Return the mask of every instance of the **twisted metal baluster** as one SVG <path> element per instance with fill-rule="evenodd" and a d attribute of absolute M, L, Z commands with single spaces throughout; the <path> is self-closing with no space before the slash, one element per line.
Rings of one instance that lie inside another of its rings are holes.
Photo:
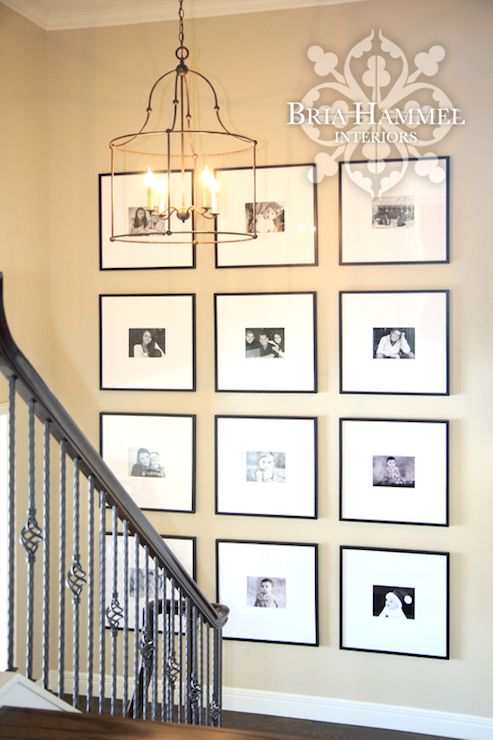
<path fill-rule="evenodd" d="M 139 571 L 140 553 L 140 539 L 138 534 L 134 534 L 134 560 L 135 566 L 134 587 L 135 591 L 134 618 L 134 689 L 133 712 L 133 718 L 136 719 L 139 717 L 139 705 L 140 701 L 139 690 L 139 658 L 140 654 L 139 649 L 140 611 L 139 607 L 140 597 L 140 575 Z"/>
<path fill-rule="evenodd" d="M 42 684 L 45 689 L 48 689 L 49 679 L 49 666 L 50 602 L 49 583 L 50 585 L 50 426 L 51 422 L 47 419 L 44 423 L 43 466 L 43 526 L 44 536 L 43 559 L 43 608 L 42 631 Z"/>
<path fill-rule="evenodd" d="M 212 724 L 211 719 L 211 705 L 210 701 L 211 693 L 210 668 L 211 663 L 210 646 L 210 638 L 211 628 L 207 623 L 206 628 L 206 681 L 207 685 L 206 694 L 206 724 L 208 725 Z"/>
<path fill-rule="evenodd" d="M 190 599 L 186 596 L 185 605 L 185 664 L 186 668 L 185 679 L 184 706 L 185 711 L 184 720 L 185 724 L 190 724 L 190 719 L 191 701 L 190 692 L 192 676 L 192 647 L 191 643 L 192 637 L 192 630 L 191 607 Z M 182 629 L 182 625 L 180 623 L 180 629 Z"/>
<path fill-rule="evenodd" d="M 129 597 L 128 599 L 129 581 L 128 575 L 129 567 L 129 558 L 128 537 L 129 533 L 128 520 L 123 520 L 123 685 L 122 708 L 122 717 L 127 717 L 128 693 L 129 650 L 129 632 L 128 628 L 129 612 Z"/>
<path fill-rule="evenodd" d="M 222 632 L 220 627 L 214 628 L 213 669 L 213 697 L 211 707 L 211 717 L 213 726 L 220 727 L 222 722 Z"/>
<path fill-rule="evenodd" d="M 21 542 L 26 552 L 27 566 L 27 607 L 26 630 L 26 674 L 29 679 L 33 679 L 33 636 L 34 614 L 34 572 L 37 549 L 43 537 L 36 519 L 35 494 L 35 400 L 31 399 L 28 404 L 29 408 L 28 437 L 28 486 L 29 494 L 28 501 L 27 520 L 21 532 Z"/>
<path fill-rule="evenodd" d="M 111 630 L 111 675 L 112 679 L 111 688 L 111 706 L 110 711 L 112 716 L 116 716 L 116 691 L 117 669 L 117 644 L 118 632 L 123 616 L 123 610 L 120 604 L 118 596 L 118 515 L 116 506 L 112 506 L 112 545 L 113 551 L 112 592 L 111 603 L 106 609 L 106 615 L 109 626 Z"/>
<path fill-rule="evenodd" d="M 61 699 L 64 695 L 64 674 L 65 652 L 65 589 L 66 555 L 66 441 L 62 440 L 60 444 L 60 469 L 59 492 L 60 496 L 59 513 L 59 579 L 58 583 L 59 587 L 58 598 L 58 695 Z"/>
<path fill-rule="evenodd" d="M 191 632 L 192 630 L 191 641 L 192 650 L 191 663 L 190 692 L 189 697 L 191 712 L 191 718 L 192 724 L 199 724 L 199 704 L 201 696 L 201 682 L 198 675 L 199 667 L 198 653 L 199 637 L 199 628 L 197 620 L 197 610 L 196 606 L 192 606 L 191 625 Z"/>
<path fill-rule="evenodd" d="M 106 495 L 104 491 L 100 491 L 100 551 L 99 558 L 100 564 L 99 579 L 100 583 L 99 600 L 99 655 L 100 675 L 99 698 L 99 713 L 104 714 L 105 680 L 105 662 L 106 658 L 105 629 L 106 578 Z"/>
<path fill-rule="evenodd" d="M 167 721 L 171 723 L 174 719 L 173 715 L 174 707 L 175 686 L 176 680 L 180 676 L 179 666 L 176 660 L 175 653 L 175 585 L 174 578 L 170 578 L 170 601 L 169 614 L 168 637 L 168 651 L 166 666 L 166 673 L 168 685 Z"/>
<path fill-rule="evenodd" d="M 140 650 L 142 656 L 143 674 L 143 694 L 142 698 L 143 714 L 143 719 L 146 720 L 148 711 L 148 696 L 149 674 L 152 658 L 153 645 L 150 630 L 148 610 L 149 600 L 149 549 L 147 545 L 144 546 L 144 602 L 142 632 Z"/>
<path fill-rule="evenodd" d="M 181 587 L 178 590 L 178 654 L 179 676 L 179 681 L 178 692 L 179 696 L 178 701 L 178 722 L 182 724 L 183 720 L 183 675 L 183 652 L 184 654 L 183 645 L 183 597 Z"/>
<path fill-rule="evenodd" d="M 16 619 L 15 614 L 15 577 L 16 573 L 15 540 L 16 514 L 15 504 L 16 490 L 15 462 L 16 440 L 15 435 L 16 427 L 15 410 L 16 378 L 12 375 L 9 379 L 9 489 L 7 518 L 8 524 L 8 541 L 7 564 L 8 581 L 7 602 L 7 622 L 8 626 L 7 645 L 7 671 L 15 671 L 14 636 Z"/>
<path fill-rule="evenodd" d="M 75 458 L 73 464 L 73 494 L 74 498 L 73 511 L 73 553 L 71 567 L 67 575 L 67 584 L 72 593 L 73 619 L 73 677 L 72 706 L 77 707 L 79 695 L 79 656 L 80 650 L 79 639 L 79 610 L 82 590 L 87 580 L 85 572 L 82 567 L 80 557 L 80 539 L 79 535 L 80 523 L 80 460 Z"/>
<path fill-rule="evenodd" d="M 87 615 L 87 671 L 88 675 L 87 682 L 86 712 L 90 712 L 92 707 L 93 691 L 94 649 L 94 631 L 93 627 L 94 617 L 94 479 L 91 474 L 88 478 L 88 571 L 87 578 L 88 592 Z"/>
<path fill-rule="evenodd" d="M 163 614 L 162 655 L 162 684 L 161 707 L 161 722 L 165 722 L 167 715 L 167 663 L 168 655 L 167 651 L 168 645 L 168 634 L 169 630 L 168 619 L 168 601 L 167 596 L 169 586 L 167 572 L 163 567 L 162 571 L 163 577 Z"/>
<path fill-rule="evenodd" d="M 153 620 L 153 638 L 152 671 L 152 683 L 151 706 L 151 719 L 156 722 L 157 718 L 158 673 L 158 628 L 159 610 L 158 606 L 159 600 L 159 566 L 158 559 L 154 557 L 154 578 L 153 589 L 154 593 Z"/>

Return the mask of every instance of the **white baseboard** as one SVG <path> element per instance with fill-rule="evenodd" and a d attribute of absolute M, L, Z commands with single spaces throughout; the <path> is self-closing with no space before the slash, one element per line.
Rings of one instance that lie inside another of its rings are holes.
<path fill-rule="evenodd" d="M 354 725 L 419 733 L 456 738 L 460 740 L 491 740 L 493 736 L 493 719 L 468 715 L 414 708 L 310 696 L 224 687 L 223 692 L 223 709 L 228 710 Z"/>
<path fill-rule="evenodd" d="M 475 716 L 424 709 L 294 694 L 225 687 L 223 691 L 223 706 L 225 710 L 362 726 L 448 737 L 460 740 L 491 740 L 493 736 L 493 718 Z M 79 690 L 81 695 L 85 695 L 87 688 L 87 675 L 82 672 L 79 676 Z M 123 679 L 120 675 L 116 679 L 116 688 L 117 698 L 121 699 L 123 694 Z M 65 691 L 72 692 L 72 673 L 67 671 L 65 675 Z M 105 694 L 108 698 L 111 693 L 111 678 L 106 675 L 105 686 Z M 56 685 L 56 672 L 50 672 L 50 688 L 54 689 Z M 95 675 L 93 691 L 96 696 L 99 691 L 99 678 Z M 131 691 L 133 677 L 128 680 Z M 161 691 L 161 686 L 159 681 L 159 696 Z"/>

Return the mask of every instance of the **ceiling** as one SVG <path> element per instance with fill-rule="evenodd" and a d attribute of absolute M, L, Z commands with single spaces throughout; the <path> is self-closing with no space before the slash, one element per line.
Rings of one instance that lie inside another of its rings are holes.
<path fill-rule="evenodd" d="M 46 30 L 57 30 L 131 24 L 177 19 L 178 0 L 0 0 L 4 4 Z M 353 2 L 361 2 L 366 0 L 185 0 L 185 17 L 201 17 L 227 15 L 348 3 Z"/>

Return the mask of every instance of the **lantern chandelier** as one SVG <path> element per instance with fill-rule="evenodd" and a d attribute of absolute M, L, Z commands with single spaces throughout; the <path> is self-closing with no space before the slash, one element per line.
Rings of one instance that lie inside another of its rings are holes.
<path fill-rule="evenodd" d="M 190 52 L 184 44 L 184 19 L 183 0 L 179 0 L 179 45 L 175 52 L 179 64 L 155 80 L 149 94 L 144 123 L 138 132 L 118 136 L 110 141 L 111 161 L 111 241 L 121 242 L 181 244 L 193 242 L 239 242 L 256 238 L 255 219 L 247 219 L 244 211 L 240 220 L 232 216 L 232 194 L 222 189 L 221 170 L 240 167 L 246 171 L 247 192 L 242 193 L 242 209 L 249 207 L 255 214 L 256 200 L 256 141 L 248 136 L 230 131 L 223 123 L 217 93 L 211 82 L 202 74 L 189 68 L 186 62 Z M 198 118 L 192 111 L 192 102 L 205 95 L 208 102 Z M 159 111 L 157 128 L 150 129 L 154 103 Z M 158 106 L 155 101 L 158 88 L 165 82 L 161 99 Z M 168 127 L 162 125 L 164 106 L 168 111 Z M 167 86 L 171 99 L 166 106 L 164 90 Z M 208 117 L 207 125 L 202 126 L 203 116 Z M 123 174 L 133 174 L 132 178 L 119 177 Z"/>

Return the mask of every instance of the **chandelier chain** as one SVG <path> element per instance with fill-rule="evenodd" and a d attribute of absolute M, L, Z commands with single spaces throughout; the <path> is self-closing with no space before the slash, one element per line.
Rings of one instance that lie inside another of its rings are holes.
<path fill-rule="evenodd" d="M 184 13 L 183 4 L 184 0 L 179 0 L 179 9 L 178 13 L 179 25 L 179 35 L 178 33 L 179 46 L 176 51 L 176 55 L 179 60 L 183 64 L 185 59 L 189 56 L 189 51 L 184 45 Z"/>

